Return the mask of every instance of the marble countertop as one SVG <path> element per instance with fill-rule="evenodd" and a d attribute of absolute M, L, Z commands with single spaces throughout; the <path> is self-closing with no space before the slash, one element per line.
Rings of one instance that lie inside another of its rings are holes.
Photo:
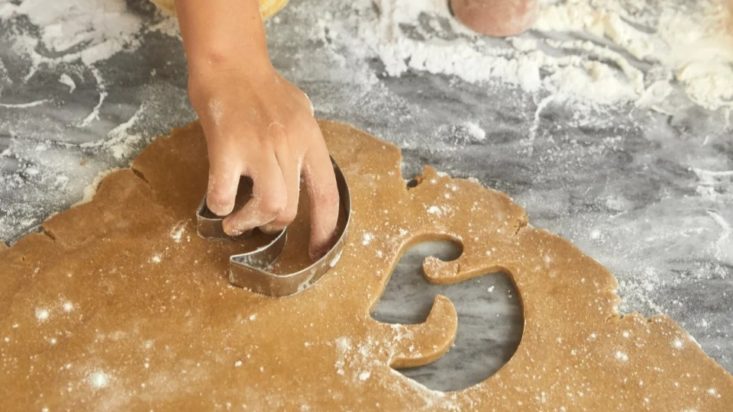
<path fill-rule="evenodd" d="M 594 107 L 555 98 L 545 90 L 526 91 L 517 86 L 494 81 L 490 87 L 445 74 L 410 70 L 398 76 L 386 75 L 383 62 L 363 51 L 339 48 L 330 39 L 329 21 L 350 10 L 334 0 L 294 1 L 267 26 L 274 65 L 309 94 L 320 117 L 346 121 L 401 146 L 405 157 L 403 172 L 408 179 L 426 163 L 457 177 L 475 177 L 486 185 L 505 192 L 526 208 L 532 224 L 563 235 L 614 272 L 618 279 L 622 312 L 639 311 L 646 315 L 667 313 L 694 336 L 705 351 L 726 369 L 733 372 L 733 171 L 733 144 L 728 112 L 686 105 L 671 113 L 643 109 L 630 102 Z M 101 171 L 123 166 L 157 135 L 195 119 L 186 97 L 186 66 L 175 25 L 144 1 L 121 1 L 121 14 L 137 24 L 104 37 L 103 50 L 114 50 L 108 57 L 89 54 L 95 39 L 57 52 L 43 43 L 43 31 L 25 16 L 17 15 L 0 20 L 0 239 L 10 243 L 39 225 L 47 217 L 76 203 Z M 406 372 L 433 389 L 456 389 L 484 379 L 508 360 L 521 334 L 521 309 L 510 281 L 499 275 L 460 284 L 445 292 L 458 304 L 461 325 L 456 347 L 437 364 Z M 423 246 L 404 258 L 375 311 L 377 318 L 404 321 L 421 319 L 434 293 L 419 276 L 419 257 L 431 253 L 450 253 L 444 245 Z M 125 44 L 110 44 L 116 35 L 124 36 Z M 479 296 L 472 292 L 478 288 L 495 292 Z"/>

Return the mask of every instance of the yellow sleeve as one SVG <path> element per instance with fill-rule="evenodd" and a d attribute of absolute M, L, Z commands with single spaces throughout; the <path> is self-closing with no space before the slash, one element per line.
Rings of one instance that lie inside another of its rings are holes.
<path fill-rule="evenodd" d="M 274 15 L 287 5 L 288 0 L 259 0 L 260 4 L 260 13 L 265 20 Z M 171 14 L 175 14 L 175 0 L 152 0 L 152 2 L 158 6 L 163 11 Z"/>

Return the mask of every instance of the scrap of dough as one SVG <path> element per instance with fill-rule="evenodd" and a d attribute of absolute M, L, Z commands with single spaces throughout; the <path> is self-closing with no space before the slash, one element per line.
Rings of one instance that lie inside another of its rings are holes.
<path fill-rule="evenodd" d="M 502 37 L 517 35 L 529 29 L 534 23 L 537 18 L 539 6 L 536 0 L 450 0 L 450 8 L 455 17 L 462 23 L 476 32 L 491 36 Z"/>
<path fill-rule="evenodd" d="M 30 234 L 0 254 L 0 394 L 4 410 L 149 410 L 204 410 L 229 407 L 262 410 L 556 410 L 678 410 L 725 411 L 733 402 L 733 377 L 705 355 L 688 334 L 668 318 L 617 314 L 616 280 L 606 269 L 562 238 L 527 224 L 525 212 L 505 195 L 467 180 L 453 179 L 426 167 L 416 187 L 408 189 L 400 173 L 401 152 L 394 146 L 345 125 L 320 122 L 331 152 L 346 176 L 352 192 L 352 227 L 340 261 L 316 285 L 297 295 L 276 300 L 227 285 L 227 257 L 259 242 L 205 241 L 196 235 L 192 217 L 206 184 L 206 151 L 201 129 L 196 123 L 158 139 L 135 160 L 132 168 L 115 171 L 102 181 L 93 200 L 48 219 L 40 233 Z M 382 293 L 396 262 L 409 245 L 431 238 L 449 238 L 463 244 L 463 253 L 456 261 L 425 260 L 425 273 L 432 282 L 453 283 L 496 270 L 505 271 L 515 283 L 523 303 L 524 333 L 516 353 L 495 375 L 465 390 L 444 393 L 428 389 L 393 370 L 391 366 L 416 366 L 438 358 L 449 348 L 456 332 L 456 311 L 449 299 L 438 296 L 426 322 L 418 325 L 388 325 L 373 320 L 368 313 Z M 302 256 L 308 230 L 299 218 L 282 258 L 294 265 Z"/>

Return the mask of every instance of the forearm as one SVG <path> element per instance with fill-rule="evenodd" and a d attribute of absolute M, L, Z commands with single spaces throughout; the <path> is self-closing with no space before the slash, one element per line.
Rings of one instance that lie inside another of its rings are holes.
<path fill-rule="evenodd" d="M 272 70 L 267 49 L 265 33 L 260 14 L 258 0 L 176 0 L 176 8 L 189 67 L 189 76 L 193 79 L 209 76 L 223 70 L 238 70 L 256 75 Z"/>

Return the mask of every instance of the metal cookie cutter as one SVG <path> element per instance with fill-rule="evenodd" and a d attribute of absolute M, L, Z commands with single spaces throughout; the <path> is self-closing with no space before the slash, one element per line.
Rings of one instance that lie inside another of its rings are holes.
<path fill-rule="evenodd" d="M 335 174 L 340 201 L 340 217 L 336 242 L 326 254 L 306 268 L 290 273 L 278 274 L 270 271 L 271 266 L 280 255 L 286 242 L 287 236 L 287 227 L 278 233 L 271 241 L 255 250 L 245 253 L 230 256 L 229 273 L 229 281 L 232 285 L 248 289 L 255 292 L 275 297 L 288 296 L 308 288 L 313 284 L 338 262 L 346 239 L 350 218 L 351 203 L 349 190 L 344 175 L 333 159 L 331 159 Z M 204 197 L 197 211 L 197 232 L 204 238 L 230 238 L 223 232 L 222 219 L 209 211 Z"/>

